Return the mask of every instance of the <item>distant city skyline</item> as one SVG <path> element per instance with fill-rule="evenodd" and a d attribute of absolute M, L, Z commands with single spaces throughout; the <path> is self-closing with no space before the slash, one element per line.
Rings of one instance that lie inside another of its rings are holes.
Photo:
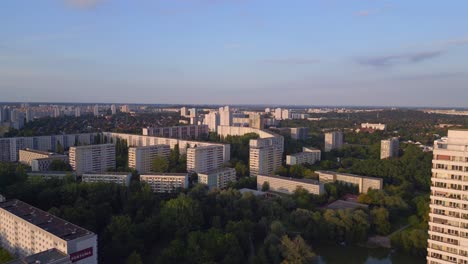
<path fill-rule="evenodd" d="M 67 0 L 45 1 L 6 0 L 0 3 L 0 15 L 5 26 L 0 28 L 0 101 L 9 102 L 30 102 L 164 104 L 271 105 L 437 107 L 468 107 L 468 41 L 467 18 L 468 2 L 459 0 L 450 2 L 436 1 L 370 0 L 354 1 L 318 0 L 314 1 L 220 0 L 147 0 L 135 1 L 113 0 Z"/>

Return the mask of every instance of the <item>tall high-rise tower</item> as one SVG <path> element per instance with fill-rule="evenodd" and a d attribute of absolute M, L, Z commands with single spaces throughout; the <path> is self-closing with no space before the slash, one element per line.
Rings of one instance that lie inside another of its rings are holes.
<path fill-rule="evenodd" d="M 448 137 L 435 141 L 434 146 L 431 185 L 429 224 L 429 233 L 427 263 L 431 264 L 448 263 L 468 263 L 468 130 L 448 130 Z"/>

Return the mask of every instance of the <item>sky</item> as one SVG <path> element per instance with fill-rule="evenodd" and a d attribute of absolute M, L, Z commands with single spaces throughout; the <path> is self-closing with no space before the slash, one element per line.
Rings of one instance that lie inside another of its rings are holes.
<path fill-rule="evenodd" d="M 31 102 L 83 102 L 195 104 L 241 104 L 415 106 L 468 107 L 468 0 L 410 0 L 199 0 L 1 0 L 0 8 L 0 101 Z"/>

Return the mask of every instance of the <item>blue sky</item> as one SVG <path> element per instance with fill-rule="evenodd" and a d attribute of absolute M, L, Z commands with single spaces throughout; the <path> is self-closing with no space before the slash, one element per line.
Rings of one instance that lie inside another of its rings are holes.
<path fill-rule="evenodd" d="M 176 103 L 341 105 L 433 106 L 468 107 L 468 1 L 413 0 L 409 1 L 359 0 L 116 0 L 1 0 L 0 8 L 0 101 L 112 102 L 117 103 Z"/>

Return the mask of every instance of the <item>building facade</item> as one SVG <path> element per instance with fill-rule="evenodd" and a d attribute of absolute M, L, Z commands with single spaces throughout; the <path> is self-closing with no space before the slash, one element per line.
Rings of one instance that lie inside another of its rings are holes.
<path fill-rule="evenodd" d="M 381 140 L 381 148 L 380 155 L 381 159 L 385 159 L 389 158 L 398 157 L 399 151 L 399 140 L 397 137 L 393 137 L 393 138 L 385 140 Z"/>
<path fill-rule="evenodd" d="M 150 127 L 142 129 L 142 134 L 148 136 L 153 136 L 169 138 L 186 139 L 197 139 L 203 136 L 207 136 L 209 132 L 208 125 L 198 125 L 193 125 L 184 126 L 162 127 Z"/>
<path fill-rule="evenodd" d="M 140 173 L 149 173 L 152 169 L 152 164 L 155 158 L 159 156 L 168 159 L 170 154 L 170 145 L 151 145 L 153 146 L 135 147 L 130 147 L 129 150 L 128 162 L 129 168 L 135 169 Z"/>
<path fill-rule="evenodd" d="M 385 131 L 387 127 L 386 124 L 376 123 L 362 123 L 361 126 L 362 129 L 366 129 L 377 130 Z"/>
<path fill-rule="evenodd" d="M 109 172 L 105 173 L 84 173 L 82 176 L 82 182 L 95 183 L 100 182 L 109 183 L 113 183 L 126 186 L 130 186 L 130 182 L 132 177 L 132 174 L 127 172 Z"/>
<path fill-rule="evenodd" d="M 206 173 L 213 170 L 220 168 L 224 163 L 223 154 L 224 156 L 223 148 L 222 146 L 218 146 L 214 145 L 216 146 L 212 146 L 192 147 L 187 149 L 187 171 L 191 172 L 202 173 Z"/>
<path fill-rule="evenodd" d="M 198 182 L 201 183 L 208 185 L 209 189 L 217 188 L 219 189 L 223 189 L 227 187 L 230 182 L 235 182 L 236 180 L 236 170 L 233 168 L 222 168 L 204 173 L 199 173 L 198 176 Z"/>
<path fill-rule="evenodd" d="M 319 174 L 319 181 L 323 183 L 335 182 L 339 182 L 347 184 L 357 185 L 360 193 L 367 193 L 369 189 L 379 190 L 383 188 L 383 179 L 381 178 L 370 177 L 351 174 L 345 173 L 341 173 L 330 171 L 316 171 L 317 174 Z"/>
<path fill-rule="evenodd" d="M 309 193 L 317 195 L 321 195 L 325 193 L 324 185 L 317 181 L 306 179 L 300 179 L 277 176 L 270 175 L 270 176 L 257 175 L 257 190 L 261 190 L 266 182 L 268 186 L 270 191 L 278 192 L 288 194 L 292 194 L 299 188 L 306 189 Z"/>
<path fill-rule="evenodd" d="M 308 137 L 309 129 L 306 127 L 299 127 L 295 128 L 291 128 L 290 130 L 291 136 L 292 139 L 301 140 L 306 140 Z"/>
<path fill-rule="evenodd" d="M 338 131 L 333 132 L 325 133 L 325 137 L 324 148 L 325 152 L 328 152 L 334 149 L 338 149 L 342 148 L 343 144 L 343 133 Z"/>
<path fill-rule="evenodd" d="M 116 165 L 116 161 L 115 144 L 99 144 L 97 145 L 91 145 L 85 146 L 71 147 L 69 153 L 69 158 L 71 167 L 76 171 L 77 175 L 81 175 L 84 173 L 89 173 L 104 172 L 110 169 L 115 169 Z"/>
<path fill-rule="evenodd" d="M 148 184 L 153 192 L 158 193 L 165 193 L 174 192 L 176 189 L 181 188 L 185 189 L 188 188 L 188 173 L 159 173 L 157 174 L 148 174 L 140 175 L 140 181 Z"/>
<path fill-rule="evenodd" d="M 13 254 L 23 257 L 38 253 L 55 248 L 60 251 L 69 255 L 72 262 L 79 264 L 97 264 L 97 235 L 87 230 L 73 224 L 65 221 L 49 213 L 18 200 L 10 200 L 0 203 L 0 246 Z"/>
<path fill-rule="evenodd" d="M 448 137 L 437 140 L 434 143 L 430 201 L 428 250 L 427 261 L 428 264 L 463 263 L 468 263 L 468 130 L 448 130 Z"/>
<path fill-rule="evenodd" d="M 56 159 L 68 163 L 68 157 L 67 155 L 63 155 L 51 152 L 37 150 L 26 148 L 27 149 L 23 149 L 19 150 L 19 162 L 26 165 L 31 166 L 33 165 L 33 161 L 35 160 L 42 159 L 47 159 L 43 162 L 47 163 L 48 160 L 49 166 L 51 161 Z M 33 171 L 44 170 L 48 170 L 48 165 L 45 169 L 45 165 L 43 164 L 39 168 L 33 169 Z"/>
<path fill-rule="evenodd" d="M 298 153 L 289 155 L 286 156 L 286 164 L 289 165 L 303 164 L 307 163 L 309 164 L 313 164 L 316 162 L 321 160 L 321 152 L 319 149 L 303 147 L 303 152 Z"/>

